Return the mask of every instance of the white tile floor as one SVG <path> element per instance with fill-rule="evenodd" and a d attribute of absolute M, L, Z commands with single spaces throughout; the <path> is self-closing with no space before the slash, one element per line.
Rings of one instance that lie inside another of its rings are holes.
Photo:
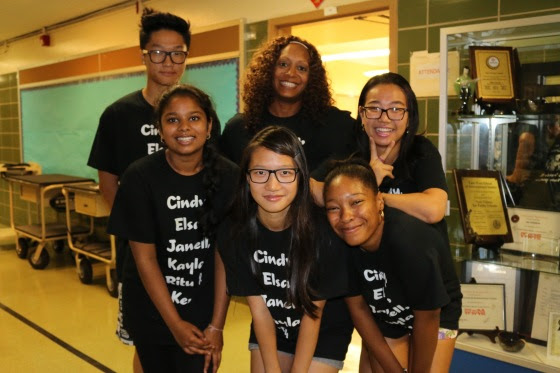
<path fill-rule="evenodd" d="M 58 254 L 49 249 L 52 262 L 43 270 L 33 270 L 27 261 L 17 258 L 13 245 L 0 247 L 0 371 L 5 373 L 20 372 L 131 372 L 133 349 L 120 343 L 114 335 L 117 307 L 116 299 L 110 297 L 106 290 L 103 276 L 97 277 L 92 285 L 84 285 L 79 281 L 68 248 Z M 247 306 L 241 302 L 232 302 L 224 334 L 225 343 L 221 373 L 244 373 L 249 371 L 249 356 L 247 345 L 250 314 Z M 357 372 L 360 347 L 359 337 L 355 335 L 346 360 L 344 372 Z M 43 333 L 50 333 L 51 339 L 47 338 Z M 45 331 L 40 333 L 32 325 Z M 58 344 L 52 339 L 58 339 Z"/>

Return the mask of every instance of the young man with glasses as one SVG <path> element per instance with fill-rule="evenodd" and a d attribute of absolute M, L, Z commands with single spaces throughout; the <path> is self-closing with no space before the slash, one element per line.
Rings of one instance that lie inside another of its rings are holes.
<path fill-rule="evenodd" d="M 89 157 L 88 165 L 98 170 L 100 191 L 111 208 L 117 191 L 120 177 L 128 166 L 135 160 L 160 150 L 163 146 L 160 140 L 160 136 L 155 124 L 154 108 L 160 95 L 166 90 L 179 82 L 184 72 L 191 40 L 190 23 L 174 14 L 158 12 L 145 7 L 142 15 L 140 27 L 140 47 L 143 63 L 146 67 L 147 82 L 143 89 L 133 92 L 119 99 L 105 109 L 100 119 L 98 128 Z M 131 253 L 126 240 L 117 238 L 117 264 L 116 268 L 119 291 L 119 316 L 117 330 L 117 335 L 125 344 L 134 344 L 126 329 L 126 321 L 122 317 L 121 289 L 123 280 L 128 276 L 138 276 L 135 268 L 123 268 L 124 256 Z M 135 372 L 142 370 L 135 354 L 134 365 Z"/>

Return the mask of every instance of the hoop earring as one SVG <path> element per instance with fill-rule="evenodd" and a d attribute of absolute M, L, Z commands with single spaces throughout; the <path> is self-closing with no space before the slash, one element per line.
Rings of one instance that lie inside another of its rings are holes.
<path fill-rule="evenodd" d="M 163 144 L 165 144 L 165 139 L 164 141 L 163 137 L 160 137 L 160 142 Z"/>
<path fill-rule="evenodd" d="M 211 138 L 211 134 L 209 133 L 206 138 L 206 140 L 209 140 Z"/>

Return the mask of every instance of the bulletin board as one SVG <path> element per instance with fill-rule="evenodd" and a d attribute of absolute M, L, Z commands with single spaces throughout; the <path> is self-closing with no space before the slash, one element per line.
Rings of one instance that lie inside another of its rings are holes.
<path fill-rule="evenodd" d="M 43 173 L 56 173 L 97 179 L 97 170 L 86 165 L 93 140 L 97 129 L 99 118 L 106 107 L 119 98 L 145 86 L 146 78 L 144 72 L 81 80 L 66 84 L 26 89 L 21 90 L 21 104 L 23 151 L 23 161 L 28 162 L 36 162 L 41 165 Z M 224 123 L 238 111 L 238 58 L 191 65 L 188 65 L 182 81 L 197 86 L 209 94 L 212 98 L 223 129 Z"/>

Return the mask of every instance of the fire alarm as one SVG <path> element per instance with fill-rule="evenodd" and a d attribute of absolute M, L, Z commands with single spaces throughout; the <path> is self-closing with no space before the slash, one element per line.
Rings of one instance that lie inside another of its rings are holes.
<path fill-rule="evenodd" d="M 41 45 L 47 47 L 51 45 L 51 41 L 50 36 L 49 34 L 42 34 L 41 36 L 40 34 Z"/>

